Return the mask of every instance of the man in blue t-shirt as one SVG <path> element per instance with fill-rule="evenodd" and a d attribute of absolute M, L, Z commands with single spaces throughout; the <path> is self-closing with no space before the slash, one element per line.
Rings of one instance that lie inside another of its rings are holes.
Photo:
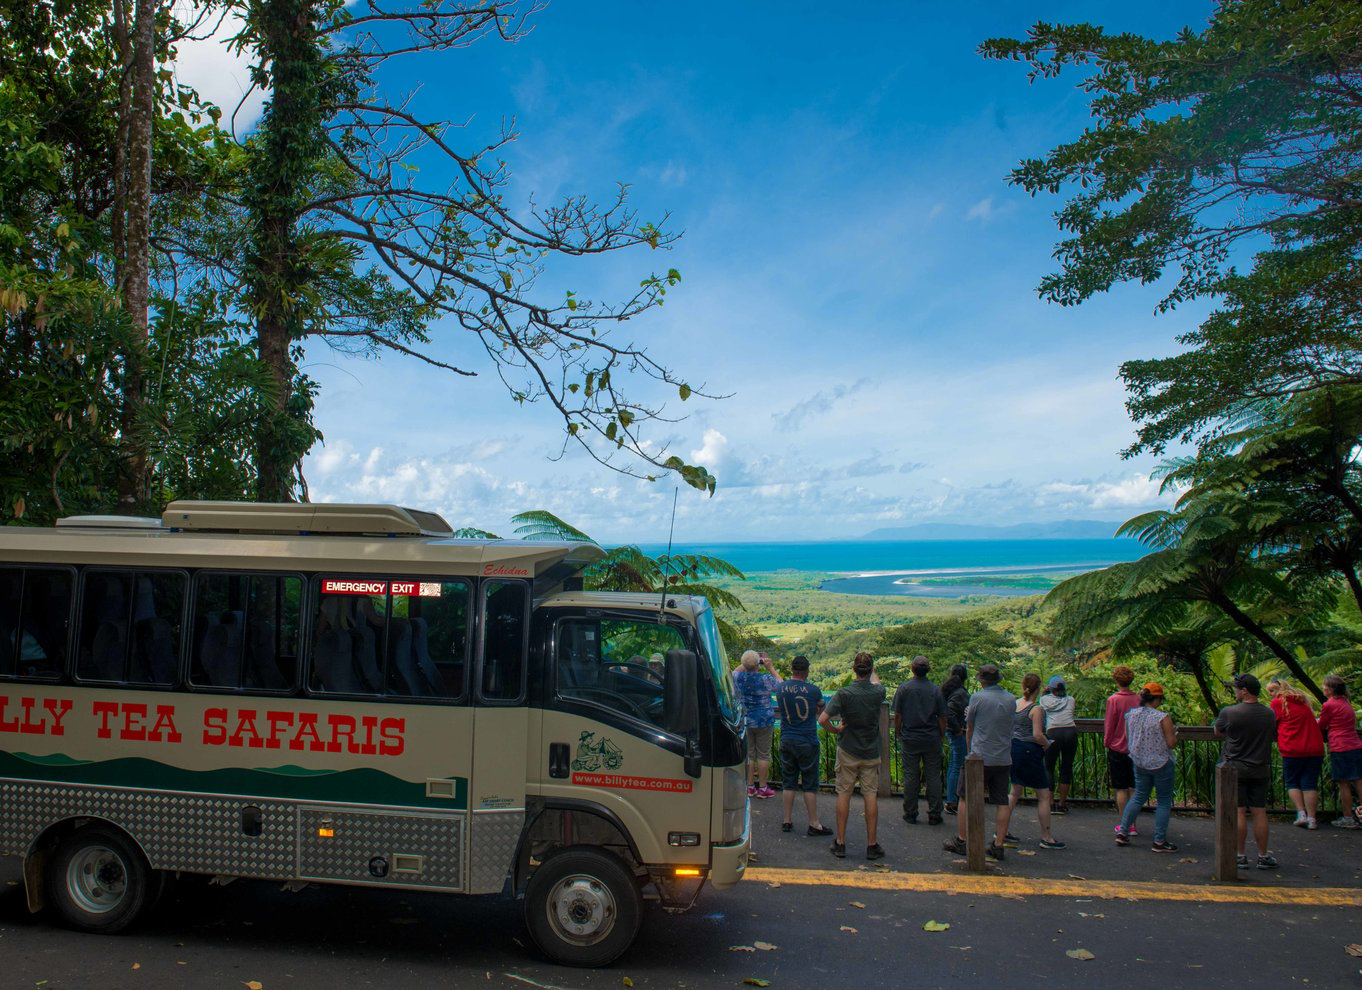
<path fill-rule="evenodd" d="M 782 768 L 784 817 L 781 831 L 792 832 L 792 812 L 796 790 L 802 791 L 809 821 L 806 835 L 825 836 L 832 834 L 832 830 L 823 826 L 819 819 L 817 807 L 820 753 L 817 718 L 824 705 L 821 691 L 807 681 L 809 662 L 805 656 L 799 655 L 792 660 L 792 678 L 782 681 L 776 693 L 776 706 L 781 719 L 780 759 Z"/>

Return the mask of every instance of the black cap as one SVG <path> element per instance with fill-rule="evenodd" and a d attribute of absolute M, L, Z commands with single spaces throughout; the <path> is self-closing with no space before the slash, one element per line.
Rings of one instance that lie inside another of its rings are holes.
<path fill-rule="evenodd" d="M 1226 682 L 1228 686 L 1234 689 L 1243 689 L 1256 696 L 1260 695 L 1261 689 L 1260 681 L 1253 675 L 1248 673 L 1242 673 L 1237 675 L 1231 681 Z"/>
<path fill-rule="evenodd" d="M 794 671 L 808 671 L 810 667 L 808 659 L 802 655 L 797 655 L 793 660 L 790 668 Z"/>

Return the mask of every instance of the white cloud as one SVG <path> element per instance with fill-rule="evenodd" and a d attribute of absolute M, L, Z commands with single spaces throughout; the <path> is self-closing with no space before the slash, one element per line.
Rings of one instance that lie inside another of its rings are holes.
<path fill-rule="evenodd" d="M 985 222 L 989 221 L 996 213 L 993 203 L 993 198 L 990 196 L 976 203 L 967 210 L 965 218 L 967 221 L 972 220 L 979 220 Z"/>
<path fill-rule="evenodd" d="M 248 56 L 231 51 L 228 47 L 228 40 L 241 31 L 245 24 L 236 13 L 230 12 L 218 19 L 208 19 L 197 37 L 181 41 L 176 45 L 177 55 L 173 68 L 179 83 L 193 87 L 203 97 L 223 109 L 222 126 L 230 130 L 240 139 L 245 137 L 260 119 L 268 93 L 257 87 L 252 88 L 249 77 L 250 60 Z M 195 6 L 181 0 L 176 13 L 183 19 L 193 19 Z"/>

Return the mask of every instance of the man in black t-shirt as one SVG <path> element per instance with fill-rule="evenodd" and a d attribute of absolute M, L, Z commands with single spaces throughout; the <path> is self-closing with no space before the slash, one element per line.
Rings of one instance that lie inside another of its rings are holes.
<path fill-rule="evenodd" d="M 1277 861 L 1268 850 L 1269 829 L 1266 806 L 1271 764 L 1271 748 L 1276 736 L 1276 715 L 1270 708 L 1259 703 L 1260 683 L 1254 675 L 1243 673 L 1226 684 L 1234 690 L 1238 704 L 1222 708 L 1214 723 L 1215 733 L 1226 740 L 1222 749 L 1221 764 L 1233 766 L 1238 770 L 1238 867 L 1245 870 L 1249 865 L 1246 852 L 1248 821 L 1252 818 L 1254 837 L 1258 850 L 1257 867 L 1264 870 L 1277 868 Z"/>
<path fill-rule="evenodd" d="M 942 767 L 942 743 L 946 722 L 946 703 L 940 688 L 929 680 L 930 663 L 925 656 L 915 656 L 911 663 L 913 677 L 899 685 L 891 706 L 891 725 L 896 728 L 901 747 L 904 783 L 903 820 L 910 824 L 917 824 L 920 788 L 925 777 L 928 806 L 928 821 L 930 825 L 939 825 L 943 822 Z"/>

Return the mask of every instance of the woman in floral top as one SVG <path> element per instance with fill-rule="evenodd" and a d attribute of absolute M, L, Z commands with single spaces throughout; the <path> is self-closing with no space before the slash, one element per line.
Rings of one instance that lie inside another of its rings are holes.
<path fill-rule="evenodd" d="M 748 757 L 747 770 L 749 782 L 748 793 L 750 797 L 771 798 L 776 792 L 768 785 L 771 745 L 775 721 L 775 713 L 772 694 L 781 684 L 772 663 L 765 653 L 748 650 L 742 655 L 740 668 L 733 673 L 733 682 L 744 712 L 748 745 Z M 766 674 L 758 669 L 763 664 L 766 668 Z"/>

